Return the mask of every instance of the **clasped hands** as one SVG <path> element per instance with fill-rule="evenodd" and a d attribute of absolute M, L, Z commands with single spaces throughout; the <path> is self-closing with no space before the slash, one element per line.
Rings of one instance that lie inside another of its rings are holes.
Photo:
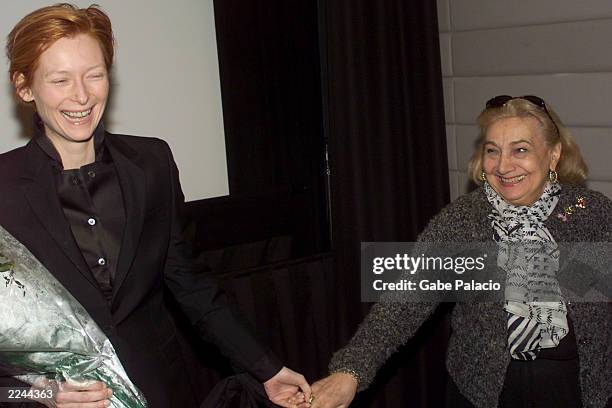
<path fill-rule="evenodd" d="M 284 368 L 277 375 L 263 384 L 270 400 L 281 407 L 292 408 L 347 408 L 352 401 L 356 393 L 358 384 L 356 380 L 352 375 L 344 373 L 334 373 L 316 382 L 310 387 L 306 382 L 304 377 L 288 369 Z M 284 391 L 274 394 L 269 391 L 268 387 L 268 383 L 284 372 L 282 371 L 287 369 L 290 373 L 300 377 L 303 381 L 299 385 L 295 382 L 300 379 L 296 377 L 285 377 L 285 382 Z M 290 381 L 293 381 L 292 388 L 288 386 Z"/>
<path fill-rule="evenodd" d="M 276 375 L 264 383 L 264 388 L 269 399 L 276 404 L 285 408 L 347 408 L 355 396 L 357 388 L 357 382 L 353 376 L 343 373 L 334 373 L 314 383 L 311 387 L 302 375 L 287 368 L 283 367 Z M 75 407 L 101 408 L 109 405 L 109 399 L 112 393 L 103 382 L 94 381 L 79 383 L 59 383 L 42 379 L 32 386 L 39 390 L 53 388 L 54 392 L 54 398 L 39 402 L 50 408 Z"/>

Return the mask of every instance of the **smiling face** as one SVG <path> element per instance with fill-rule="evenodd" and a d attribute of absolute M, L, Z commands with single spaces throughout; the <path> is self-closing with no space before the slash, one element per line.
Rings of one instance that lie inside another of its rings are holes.
<path fill-rule="evenodd" d="M 555 170 L 561 153 L 561 145 L 548 146 L 543 135 L 541 126 L 537 119 L 530 117 L 512 117 L 495 121 L 487 128 L 483 151 L 483 170 L 490 185 L 506 202 L 517 206 L 530 205 L 537 201 L 543 192 L 548 178 L 549 170 Z"/>
<path fill-rule="evenodd" d="M 44 124 L 45 133 L 59 150 L 69 149 L 71 145 L 91 142 L 91 137 L 103 115 L 108 97 L 109 87 L 108 73 L 100 46 L 94 38 L 85 34 L 80 34 L 73 37 L 59 39 L 40 56 L 37 68 L 33 75 L 32 86 L 20 89 L 19 96 L 26 102 L 33 101 Z"/>

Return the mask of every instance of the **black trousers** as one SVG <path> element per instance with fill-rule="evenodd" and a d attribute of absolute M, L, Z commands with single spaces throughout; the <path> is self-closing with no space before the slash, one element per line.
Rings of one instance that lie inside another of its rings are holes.
<path fill-rule="evenodd" d="M 508 367 L 502 393 L 498 407 L 503 408 L 581 408 L 582 406 L 579 382 L 579 373 L 578 358 L 566 360 L 538 359 L 531 361 L 522 361 L 512 360 Z M 460 392 L 449 375 L 445 393 L 445 408 L 475 408 Z"/>

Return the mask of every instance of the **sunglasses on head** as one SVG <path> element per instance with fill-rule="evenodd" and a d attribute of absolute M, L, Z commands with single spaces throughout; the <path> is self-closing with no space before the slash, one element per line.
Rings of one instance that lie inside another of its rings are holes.
<path fill-rule="evenodd" d="M 545 101 L 541 98 L 537 96 L 533 95 L 527 95 L 515 97 L 508 95 L 499 95 L 489 99 L 486 103 L 486 109 L 493 108 L 498 108 L 503 106 L 511 100 L 516 99 L 523 99 L 537 106 L 544 111 L 553 124 L 558 134 L 559 134 L 559 130 L 555 122 L 547 109 Z"/>

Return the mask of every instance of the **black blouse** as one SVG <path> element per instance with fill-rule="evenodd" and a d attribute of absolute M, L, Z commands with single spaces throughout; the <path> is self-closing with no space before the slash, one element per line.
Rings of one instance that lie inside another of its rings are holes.
<path fill-rule="evenodd" d="M 125 207 L 118 177 L 112 158 L 105 146 L 103 125 L 99 124 L 94 133 L 95 161 L 78 169 L 64 170 L 60 156 L 50 140 L 44 134 L 42 121 L 35 115 L 35 142 L 47 155 L 54 171 L 56 191 L 65 216 L 71 228 L 74 239 L 106 299 L 110 301 L 112 294 L 112 290 L 125 223 Z"/>

